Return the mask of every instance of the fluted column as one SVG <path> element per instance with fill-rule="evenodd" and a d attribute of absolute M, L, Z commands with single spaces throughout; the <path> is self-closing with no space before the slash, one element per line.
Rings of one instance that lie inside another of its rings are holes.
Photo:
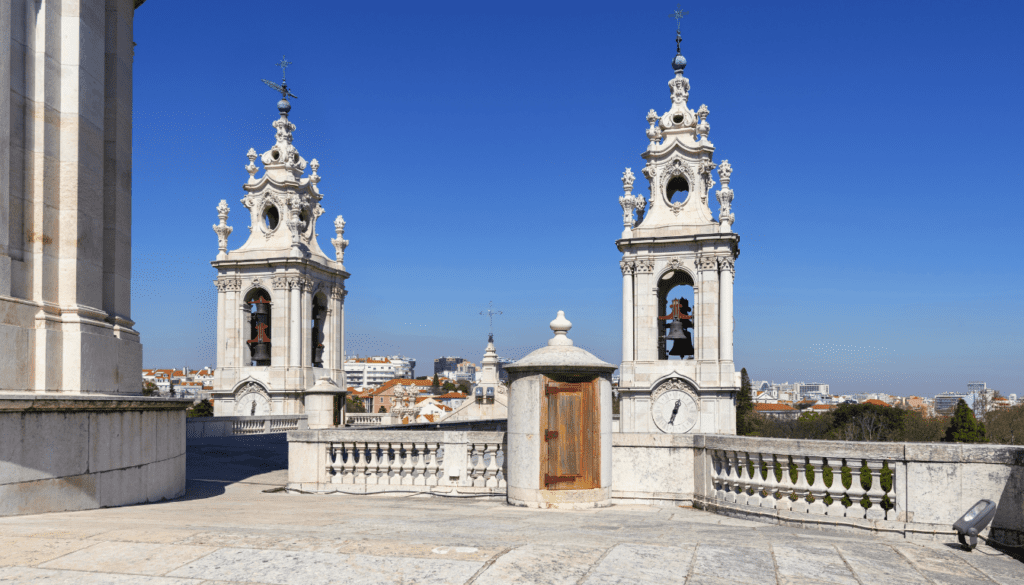
<path fill-rule="evenodd" d="M 225 357 L 226 343 L 227 345 L 225 322 L 227 312 L 226 309 L 226 299 L 227 295 L 225 281 L 218 280 L 214 282 L 218 290 L 217 299 L 217 319 L 216 342 L 216 363 L 218 367 L 226 366 Z"/>
<path fill-rule="evenodd" d="M 634 312 L 633 303 L 633 273 L 635 269 L 635 263 L 626 259 L 620 262 L 623 278 L 622 332 L 622 361 L 633 361 L 634 342 L 633 341 Z"/>
<path fill-rule="evenodd" d="M 657 319 L 657 296 L 653 289 L 653 260 L 641 257 L 635 261 L 634 312 L 635 323 L 633 330 L 637 333 L 634 342 L 634 360 L 643 361 L 657 361 L 658 324 Z"/>
<path fill-rule="evenodd" d="M 719 354 L 720 361 L 733 361 L 733 296 L 734 262 L 732 258 L 719 258 Z"/>
<path fill-rule="evenodd" d="M 290 298 L 290 305 L 289 332 L 288 365 L 292 367 L 299 367 L 301 363 L 301 309 L 302 281 L 298 278 L 289 278 Z"/>
<path fill-rule="evenodd" d="M 302 306 L 300 320 L 300 330 L 299 334 L 300 344 L 300 366 L 305 367 L 312 367 L 312 315 L 313 283 L 308 280 L 303 281 L 302 298 Z"/>
<path fill-rule="evenodd" d="M 695 323 L 697 337 L 701 339 L 699 360 L 711 361 L 719 359 L 718 344 L 718 304 L 719 296 L 718 267 L 715 257 L 707 256 L 697 257 L 697 269 L 700 275 L 700 299 L 695 308 L 696 316 L 699 322 Z"/>

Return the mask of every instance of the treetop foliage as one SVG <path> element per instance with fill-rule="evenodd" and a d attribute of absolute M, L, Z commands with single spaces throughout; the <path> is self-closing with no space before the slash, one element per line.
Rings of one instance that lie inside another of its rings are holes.
<path fill-rule="evenodd" d="M 963 399 L 959 399 L 954 411 L 950 425 L 947 430 L 943 442 L 973 443 L 981 443 L 986 442 L 985 433 L 985 425 L 977 420 L 973 412 Z"/>

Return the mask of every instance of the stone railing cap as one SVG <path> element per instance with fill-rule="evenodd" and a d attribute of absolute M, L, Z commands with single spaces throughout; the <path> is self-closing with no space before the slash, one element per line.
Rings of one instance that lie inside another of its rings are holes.
<path fill-rule="evenodd" d="M 179 410 L 187 408 L 195 403 L 195 398 L 180 398 L 148 397 L 136 395 L 72 394 L 55 393 L 51 394 L 12 394 L 2 393 L 0 397 L 0 412 L 86 411 L 133 410 Z"/>

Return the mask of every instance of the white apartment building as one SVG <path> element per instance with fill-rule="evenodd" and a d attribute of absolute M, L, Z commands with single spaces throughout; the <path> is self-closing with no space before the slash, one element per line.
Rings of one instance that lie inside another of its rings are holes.
<path fill-rule="evenodd" d="M 344 363 L 345 379 L 346 386 L 370 388 L 377 388 L 389 380 L 403 378 L 411 380 L 414 376 L 415 360 L 402 356 L 375 356 L 366 358 L 352 357 L 347 357 Z"/>

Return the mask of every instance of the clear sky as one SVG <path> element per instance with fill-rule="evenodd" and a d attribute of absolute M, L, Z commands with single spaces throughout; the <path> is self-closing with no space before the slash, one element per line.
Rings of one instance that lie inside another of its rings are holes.
<path fill-rule="evenodd" d="M 228 199 L 231 249 L 244 243 L 249 219 L 241 200 L 246 150 L 270 148 L 278 96 L 259 79 L 280 80 L 280 56 L 288 56 L 296 146 L 306 159 L 318 158 L 325 212 L 319 227 L 320 246 L 332 254 L 330 220 L 341 213 L 347 221 L 346 351 L 352 355 L 405 354 L 418 360 L 417 375 L 431 374 L 434 357 L 457 354 L 479 363 L 486 343 L 488 301 L 505 312 L 494 323 L 498 354 L 515 359 L 546 342 L 556 310 L 565 310 L 576 343 L 613 364 L 621 360 L 621 274 L 614 242 L 621 233 L 620 177 L 624 167 L 642 168 L 647 110 L 667 111 L 675 41 L 674 2 L 570 3 L 396 3 L 149 0 L 136 11 L 134 76 L 133 317 L 142 336 L 145 367 L 215 365 L 215 206 Z M 683 40 L 692 109 L 707 103 L 716 161 L 731 161 L 736 232 L 742 236 L 735 283 L 735 361 L 756 379 L 829 382 L 836 393 L 871 391 L 930 395 L 981 380 L 1006 393 L 1024 394 L 1024 268 L 1021 221 L 1024 212 L 1022 82 L 1024 3 L 880 2 L 707 2 L 684 5 Z M 650 193 L 638 171 L 638 192 Z"/>

